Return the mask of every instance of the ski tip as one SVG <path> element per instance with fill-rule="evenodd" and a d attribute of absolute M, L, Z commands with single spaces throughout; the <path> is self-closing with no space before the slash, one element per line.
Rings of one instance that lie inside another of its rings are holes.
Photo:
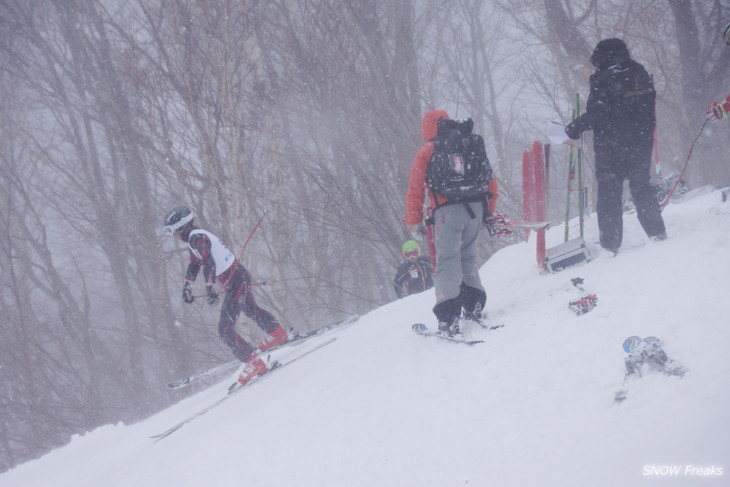
<path fill-rule="evenodd" d="M 190 380 L 190 378 L 186 378 L 188 379 L 178 380 L 171 382 L 166 385 L 166 388 L 170 390 L 176 390 L 184 388 L 196 382 L 195 380 Z"/>

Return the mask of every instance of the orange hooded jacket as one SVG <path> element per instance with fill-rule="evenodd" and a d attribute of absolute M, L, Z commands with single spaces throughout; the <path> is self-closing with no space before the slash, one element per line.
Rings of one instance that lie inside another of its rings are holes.
<path fill-rule="evenodd" d="M 406 207 L 407 211 L 404 221 L 407 225 L 416 225 L 423 222 L 423 204 L 427 185 L 425 181 L 426 171 L 434 149 L 434 142 L 430 140 L 437 136 L 437 123 L 440 118 L 450 119 L 445 110 L 433 110 L 425 113 L 421 122 L 421 134 L 425 143 L 419 150 L 414 160 L 410 173 L 409 186 L 406 198 Z M 496 200 L 498 196 L 498 188 L 496 179 L 492 179 L 489 185 L 489 213 L 494 213 L 496 206 Z M 431 203 L 430 209 L 433 209 L 447 202 L 448 198 L 429 192 Z M 438 200 L 434 202 L 434 196 Z"/>

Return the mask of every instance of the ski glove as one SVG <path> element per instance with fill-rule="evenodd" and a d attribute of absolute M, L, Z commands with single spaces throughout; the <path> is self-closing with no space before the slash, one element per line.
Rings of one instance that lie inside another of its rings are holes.
<path fill-rule="evenodd" d="M 219 297 L 214 288 L 212 286 L 208 288 L 208 292 L 207 301 L 210 306 L 214 306 L 218 303 L 219 299 Z"/>
<path fill-rule="evenodd" d="M 575 123 L 576 122 L 572 122 L 565 127 L 565 132 L 568 137 L 575 140 L 579 139 L 581 137 L 582 131 Z"/>
<path fill-rule="evenodd" d="M 708 119 L 711 116 L 718 120 L 724 118 L 728 118 L 727 107 L 726 109 L 725 104 L 719 104 L 718 102 L 714 102 L 712 106 L 708 109 L 706 113 L 708 115 Z"/>
<path fill-rule="evenodd" d="M 183 301 L 188 304 L 190 304 L 194 302 L 194 297 L 192 293 L 191 285 L 191 281 L 187 280 L 186 280 L 184 284 L 183 292 L 182 293 Z"/>
<path fill-rule="evenodd" d="M 510 223 L 508 217 L 503 214 L 497 213 L 493 215 L 489 213 L 485 213 L 483 217 L 483 224 L 487 229 L 490 236 L 495 236 L 496 234 L 499 238 L 513 234 L 511 229 L 502 227 L 504 226 L 495 227 L 496 224 L 503 225 L 507 225 Z"/>

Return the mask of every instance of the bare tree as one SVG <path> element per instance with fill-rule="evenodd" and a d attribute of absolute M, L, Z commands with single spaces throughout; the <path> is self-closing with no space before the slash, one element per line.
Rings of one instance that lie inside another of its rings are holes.
<path fill-rule="evenodd" d="M 456 117 L 471 116 L 485 139 L 501 184 L 501 209 L 519 213 L 522 150 L 543 136 L 547 119 L 568 120 L 577 93 L 587 94 L 590 54 L 596 42 L 605 37 L 625 37 L 633 53 L 653 74 L 657 85 L 660 159 L 673 169 L 678 168 L 710 102 L 726 95 L 730 52 L 718 38 L 730 10 L 727 1 L 523 1 L 365 0 L 354 2 L 327 0 L 218 1 L 172 0 L 105 2 L 94 0 L 0 0 L 0 176 L 2 232 L 0 310 L 7 319 L 0 335 L 0 471 L 64 442 L 69 434 L 115 420 L 133 421 L 178 399 L 159 386 L 169 378 L 230 357 L 216 335 L 217 310 L 204 306 L 181 307 L 180 288 L 187 258 L 185 247 L 158 234 L 165 211 L 181 203 L 192 207 L 199 223 L 220 235 L 254 274 L 256 295 L 290 328 L 309 329 L 393 300 L 391 281 L 402 241 L 410 236 L 402 222 L 409 168 L 421 143 L 419 122 L 425 109 L 446 108 Z M 729 184 L 728 167 L 719 151 L 723 140 L 714 127 L 703 138 L 690 174 L 693 183 Z M 567 159 L 555 147 L 553 200 L 562 199 Z M 262 215 L 264 221 L 242 254 L 243 244 Z M 504 242 L 492 240 L 481 252 L 485 258 Z"/>

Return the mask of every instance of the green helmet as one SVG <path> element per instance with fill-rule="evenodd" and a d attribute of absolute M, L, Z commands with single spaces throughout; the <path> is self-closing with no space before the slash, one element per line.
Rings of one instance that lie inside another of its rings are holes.
<path fill-rule="evenodd" d="M 421 249 L 417 241 L 413 240 L 410 240 L 405 242 L 402 246 L 402 251 L 404 254 L 407 252 L 417 251 Z"/>

